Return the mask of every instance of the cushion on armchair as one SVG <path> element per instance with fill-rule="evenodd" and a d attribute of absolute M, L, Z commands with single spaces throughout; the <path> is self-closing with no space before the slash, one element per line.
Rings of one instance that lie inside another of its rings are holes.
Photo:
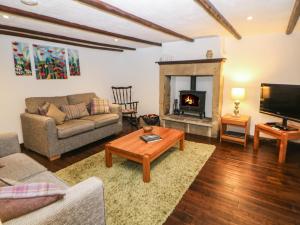
<path fill-rule="evenodd" d="M 1 187 L 0 190 L 0 205 L 5 207 L 0 207 L 0 219 L 4 222 L 23 215 L 31 212 L 48 205 L 60 199 L 62 199 L 65 194 L 65 190 L 61 189 L 61 188 L 54 184 L 48 183 L 32 183 L 30 184 L 21 184 L 13 186 Z"/>

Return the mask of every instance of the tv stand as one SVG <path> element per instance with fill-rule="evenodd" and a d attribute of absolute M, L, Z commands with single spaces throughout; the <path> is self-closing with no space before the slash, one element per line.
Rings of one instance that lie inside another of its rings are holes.
<path fill-rule="evenodd" d="M 285 162 L 287 146 L 288 140 L 293 140 L 300 139 L 300 131 L 299 127 L 291 126 L 287 128 L 289 128 L 294 130 L 281 130 L 275 126 L 270 125 L 270 123 L 267 124 L 257 124 L 255 125 L 254 144 L 254 152 L 256 153 L 258 152 L 259 142 L 259 136 L 260 132 L 264 133 L 276 138 L 277 140 L 277 145 L 279 149 L 279 156 L 278 161 L 279 163 L 283 163 Z M 275 124 L 277 123 L 272 123 Z"/>

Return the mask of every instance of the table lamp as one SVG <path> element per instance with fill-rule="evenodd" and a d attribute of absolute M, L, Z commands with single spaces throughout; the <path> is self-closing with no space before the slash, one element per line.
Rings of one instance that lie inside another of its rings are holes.
<path fill-rule="evenodd" d="M 234 101 L 234 116 L 238 117 L 240 116 L 239 113 L 239 108 L 240 100 L 243 100 L 245 96 L 245 88 L 232 88 L 231 93 L 232 98 Z"/>

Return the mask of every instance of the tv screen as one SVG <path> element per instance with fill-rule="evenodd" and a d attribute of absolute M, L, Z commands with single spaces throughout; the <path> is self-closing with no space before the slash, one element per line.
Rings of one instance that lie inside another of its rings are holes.
<path fill-rule="evenodd" d="M 288 119 L 300 122 L 300 85 L 273 84 L 262 83 L 261 86 L 260 110 L 260 112 L 284 118 L 288 118 Z"/>

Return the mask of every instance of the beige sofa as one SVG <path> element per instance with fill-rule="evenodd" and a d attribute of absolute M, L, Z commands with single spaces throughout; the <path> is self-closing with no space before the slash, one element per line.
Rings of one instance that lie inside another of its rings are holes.
<path fill-rule="evenodd" d="M 96 97 L 95 93 L 86 93 L 82 94 L 54 97 L 36 97 L 26 98 L 25 102 L 26 104 L 26 113 L 21 114 L 21 119 L 24 144 L 25 148 L 32 150 L 46 156 L 51 160 L 59 158 L 61 154 L 72 150 L 114 134 L 116 134 L 122 131 L 122 117 L 121 106 L 113 104 L 110 107 L 111 113 L 107 114 L 93 115 L 77 119 L 66 121 L 61 125 L 56 125 L 54 119 L 44 116 L 38 115 L 38 107 L 43 105 L 46 102 L 52 103 L 59 107 L 63 105 L 71 105 L 84 102 L 88 105 L 91 101 L 92 98 Z"/>
<path fill-rule="evenodd" d="M 0 134 L 0 164 L 5 166 L 0 169 L 0 177 L 18 181 L 22 183 L 43 182 L 55 183 L 65 189 L 66 189 L 66 196 L 62 199 L 50 205 L 25 215 L 5 222 L 4 225 L 69 225 L 74 224 L 97 225 L 104 225 L 105 221 L 104 206 L 103 187 L 102 181 L 98 178 L 92 177 L 74 186 L 70 187 L 41 165 L 26 155 L 20 152 L 20 147 L 18 141 L 17 135 L 13 133 L 8 133 L 4 134 Z M 0 182 L 0 187 L 5 184 Z"/>

